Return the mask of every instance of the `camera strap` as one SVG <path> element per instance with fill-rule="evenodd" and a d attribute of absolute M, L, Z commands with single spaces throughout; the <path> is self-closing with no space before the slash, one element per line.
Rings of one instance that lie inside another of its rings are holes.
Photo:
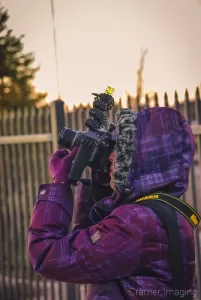
<path fill-rule="evenodd" d="M 133 204 L 136 203 L 146 206 L 153 210 L 160 220 L 164 227 L 167 231 L 168 235 L 168 240 L 170 260 L 172 275 L 172 290 L 171 299 L 174 300 L 182 299 L 185 300 L 193 300 L 193 292 L 189 295 L 187 290 L 187 295 L 185 295 L 184 274 L 184 267 L 182 247 L 181 238 L 178 225 L 176 210 L 180 213 L 186 218 L 194 229 L 199 223 L 201 218 L 197 213 L 191 206 L 180 199 L 163 193 L 156 193 L 154 194 L 145 196 L 134 201 Z M 126 300 L 125 290 L 124 292 L 120 281 L 118 279 L 117 283 Z"/>
<path fill-rule="evenodd" d="M 147 206 L 149 202 L 154 200 L 154 203 L 161 203 L 165 204 L 170 207 L 182 214 L 188 221 L 192 226 L 194 228 L 197 226 L 201 219 L 201 218 L 197 212 L 187 203 L 176 197 L 163 193 L 159 192 L 161 193 L 156 193 L 145 196 L 135 200 L 133 203 L 136 203 L 141 204 Z"/>

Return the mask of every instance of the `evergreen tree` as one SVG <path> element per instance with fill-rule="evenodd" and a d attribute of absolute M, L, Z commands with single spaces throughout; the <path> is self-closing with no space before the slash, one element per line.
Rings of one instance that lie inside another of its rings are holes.
<path fill-rule="evenodd" d="M 0 109 L 5 108 L 12 108 L 21 106 L 33 105 L 37 102 L 44 99 L 47 95 L 43 93 L 36 92 L 33 84 L 33 80 L 36 73 L 39 69 L 38 67 L 34 68 L 32 66 L 35 60 L 33 53 L 23 54 L 23 48 L 24 46 L 22 40 L 24 36 L 17 37 L 13 34 L 12 30 L 8 29 L 7 24 L 9 17 L 7 10 L 0 6 Z"/>

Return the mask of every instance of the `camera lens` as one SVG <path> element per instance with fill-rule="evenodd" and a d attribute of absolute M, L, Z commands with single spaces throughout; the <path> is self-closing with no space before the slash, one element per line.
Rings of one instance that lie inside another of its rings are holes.
<path fill-rule="evenodd" d="M 78 132 L 79 131 L 75 131 L 71 129 L 64 127 L 61 131 L 58 136 L 58 144 L 65 148 L 70 149 L 75 138 Z"/>

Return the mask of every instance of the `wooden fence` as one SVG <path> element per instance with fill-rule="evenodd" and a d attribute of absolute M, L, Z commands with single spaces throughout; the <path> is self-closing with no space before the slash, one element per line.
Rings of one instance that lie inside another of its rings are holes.
<path fill-rule="evenodd" d="M 0 299 L 5 300 L 43 300 L 85 300 L 85 286 L 59 283 L 41 279 L 33 270 L 29 263 L 27 249 L 27 231 L 33 206 L 35 202 L 38 188 L 41 183 L 47 183 L 51 182 L 48 170 L 48 163 L 51 153 L 58 148 L 57 141 L 57 137 L 58 133 L 63 126 L 69 127 L 75 130 L 86 130 L 84 123 L 89 116 L 90 104 L 87 107 L 81 106 L 70 112 L 61 100 L 53 102 L 50 106 L 39 108 L 27 108 L 5 111 L 0 112 L 0 243 L 1 247 L 0 256 Z M 190 100 L 187 90 L 183 102 L 179 102 L 177 94 L 175 94 L 174 107 L 182 112 L 188 120 L 195 136 L 196 146 L 196 152 L 193 165 L 191 169 L 189 190 L 184 197 L 184 200 L 193 205 L 196 210 L 201 214 L 201 202 L 199 198 L 200 193 L 201 173 L 201 101 L 198 88 L 197 87 L 194 99 Z M 138 111 L 151 106 L 159 106 L 158 97 L 156 93 L 151 100 L 147 95 L 143 104 L 138 100 L 128 96 L 127 103 L 127 107 L 134 109 Z M 201 279 L 201 258 L 199 238 L 199 233 L 197 229 L 195 237 L 196 241 L 197 279 L 197 287 L 200 295 Z M 107 116 L 110 122 L 115 122 L 115 114 L 121 107 L 121 100 L 115 104 L 114 109 L 108 112 Z M 167 94 L 164 95 L 164 106 L 169 106 Z"/>

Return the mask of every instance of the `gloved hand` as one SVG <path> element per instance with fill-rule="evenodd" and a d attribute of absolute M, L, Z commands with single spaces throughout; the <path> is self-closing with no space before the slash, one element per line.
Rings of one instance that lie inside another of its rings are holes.
<path fill-rule="evenodd" d="M 59 150 L 52 154 L 49 164 L 49 168 L 51 176 L 53 177 L 54 183 L 62 183 L 69 184 L 69 176 L 68 178 L 71 169 L 72 163 L 77 153 L 78 149 L 78 147 L 74 147 L 71 152 L 65 149 Z"/>

